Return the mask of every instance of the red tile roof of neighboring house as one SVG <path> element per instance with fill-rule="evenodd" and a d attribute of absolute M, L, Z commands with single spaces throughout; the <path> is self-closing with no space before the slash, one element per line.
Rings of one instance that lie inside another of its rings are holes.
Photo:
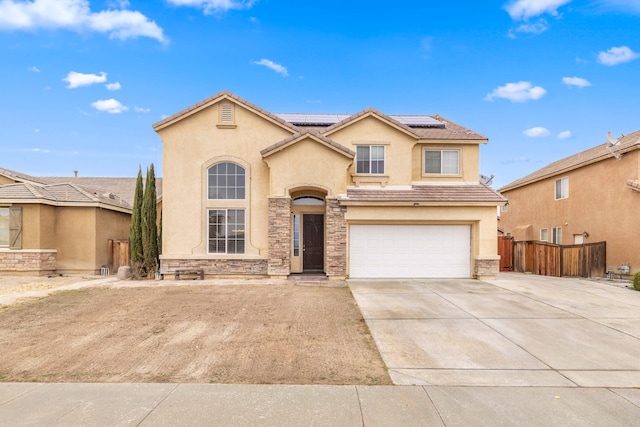
<path fill-rule="evenodd" d="M 563 173 L 600 161 L 618 156 L 635 149 L 640 149 L 640 130 L 634 132 L 621 137 L 615 146 L 611 146 L 608 142 L 554 162 L 524 177 L 514 181 L 502 187 L 497 191 L 504 192 L 544 179 Z"/>

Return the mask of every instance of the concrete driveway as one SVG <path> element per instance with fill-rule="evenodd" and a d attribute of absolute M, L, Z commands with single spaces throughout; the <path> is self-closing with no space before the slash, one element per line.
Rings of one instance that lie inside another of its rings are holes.
<path fill-rule="evenodd" d="M 352 280 L 348 282 L 395 384 L 402 385 L 471 386 L 603 387 L 610 388 L 640 387 L 640 293 L 623 286 L 594 281 L 507 273 L 501 273 L 495 281 L 483 281 L 464 279 L 384 280 Z"/>

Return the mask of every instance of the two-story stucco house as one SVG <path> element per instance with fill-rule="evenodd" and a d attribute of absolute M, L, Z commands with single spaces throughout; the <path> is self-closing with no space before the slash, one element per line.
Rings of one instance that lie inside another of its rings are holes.
<path fill-rule="evenodd" d="M 566 245 L 606 241 L 606 258 L 607 270 L 617 273 L 624 272 L 616 268 L 622 264 L 630 266 L 629 273 L 640 271 L 640 247 L 638 218 L 640 210 L 640 131 L 636 131 L 618 139 L 602 144 L 552 163 L 503 187 L 499 190 L 508 200 L 508 204 L 501 214 L 501 227 L 516 240 L 537 240 Z"/>
<path fill-rule="evenodd" d="M 306 272 L 325 273 L 330 279 L 355 278 L 494 277 L 499 269 L 496 238 L 496 207 L 505 201 L 499 194 L 479 182 L 479 148 L 488 138 L 438 116 L 411 115 L 390 116 L 370 108 L 353 115 L 319 114 L 272 114 L 225 90 L 156 123 L 153 127 L 163 141 L 163 244 L 160 272 L 167 274 L 183 269 L 203 269 L 206 275 L 257 275 L 277 277 Z"/>

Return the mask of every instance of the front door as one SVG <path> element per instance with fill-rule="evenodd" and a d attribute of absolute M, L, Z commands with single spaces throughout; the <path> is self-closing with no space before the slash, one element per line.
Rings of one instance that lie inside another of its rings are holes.
<path fill-rule="evenodd" d="M 324 271 L 324 214 L 302 214 L 303 224 L 302 230 L 303 248 L 303 271 Z"/>

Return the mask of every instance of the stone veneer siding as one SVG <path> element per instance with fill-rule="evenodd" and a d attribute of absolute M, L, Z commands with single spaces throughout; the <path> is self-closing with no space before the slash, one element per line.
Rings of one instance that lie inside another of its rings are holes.
<path fill-rule="evenodd" d="M 268 274 L 271 276 L 286 276 L 290 274 L 291 236 L 291 198 L 287 197 L 270 197 L 268 203 L 269 210 L 268 215 L 268 252 L 269 256 L 268 263 Z"/>
<path fill-rule="evenodd" d="M 176 270 L 192 270 L 203 269 L 205 275 L 267 275 L 267 259 L 163 259 L 161 262 L 161 274 L 175 274 Z"/>
<path fill-rule="evenodd" d="M 6 251 L 0 251 L 0 271 L 27 272 L 55 272 L 57 267 L 57 252 L 54 250 L 33 251 L 25 250 L 10 250 Z"/>
<path fill-rule="evenodd" d="M 475 261 L 474 273 L 474 277 L 478 278 L 487 277 L 495 277 L 499 274 L 500 261 L 499 257 L 496 258 L 476 258 Z"/>
<path fill-rule="evenodd" d="M 326 272 L 327 276 L 332 277 L 342 278 L 346 276 L 347 248 L 347 225 L 345 215 L 347 208 L 340 205 L 337 199 L 326 198 L 326 241 L 325 245 L 326 263 Z"/>

